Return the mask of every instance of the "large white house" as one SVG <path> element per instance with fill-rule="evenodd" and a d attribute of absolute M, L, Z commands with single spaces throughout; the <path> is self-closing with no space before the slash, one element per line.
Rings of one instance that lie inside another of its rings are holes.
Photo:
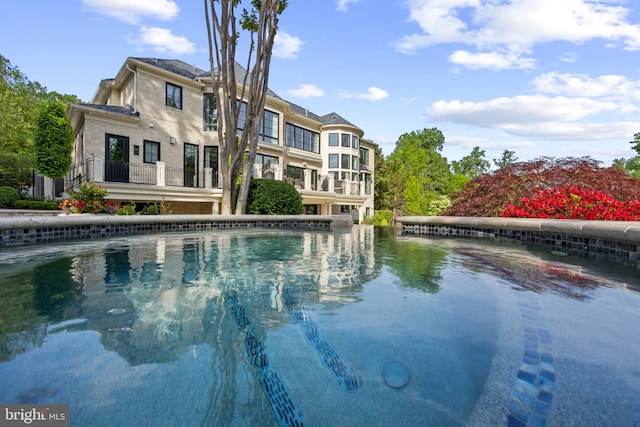
<path fill-rule="evenodd" d="M 165 202 L 174 213 L 217 213 L 222 195 L 219 182 L 218 120 L 210 73 L 178 60 L 128 57 L 114 79 L 102 80 L 90 104 L 69 104 L 68 115 L 74 129 L 73 165 L 68 177 L 67 186 L 73 186 L 85 181 L 94 181 L 107 189 L 109 199 L 114 201 L 144 203 Z M 356 222 L 372 216 L 374 203 L 374 152 L 376 144 L 363 138 L 362 130 L 335 113 L 319 116 L 268 91 L 259 137 L 259 148 L 252 176 L 290 181 L 301 194 L 306 212 L 312 214 L 350 213 Z M 243 121 L 241 116 L 238 132 L 242 132 Z M 237 66 L 240 74 L 246 74 L 245 70 Z M 236 80 L 241 82 L 243 75 L 238 75 Z"/>

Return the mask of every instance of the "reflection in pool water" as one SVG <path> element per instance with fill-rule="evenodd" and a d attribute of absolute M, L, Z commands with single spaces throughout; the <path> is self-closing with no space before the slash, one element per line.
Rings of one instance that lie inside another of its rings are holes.
<path fill-rule="evenodd" d="M 640 281 L 629 271 L 605 271 L 599 266 L 524 250 L 469 241 L 397 236 L 367 227 L 356 227 L 351 233 L 236 230 L 97 241 L 0 251 L 0 403 L 69 403 L 72 425 L 450 425 L 640 425 L 640 341 L 636 330 L 640 320 Z M 403 387 L 389 386 L 389 372 L 400 377 Z M 398 364 L 409 371 L 388 371 Z"/>

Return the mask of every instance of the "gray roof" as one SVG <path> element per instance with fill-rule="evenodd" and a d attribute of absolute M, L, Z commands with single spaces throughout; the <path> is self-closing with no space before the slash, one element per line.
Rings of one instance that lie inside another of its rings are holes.
<path fill-rule="evenodd" d="M 319 121 L 327 125 L 347 125 L 355 127 L 357 127 L 336 113 L 332 112 L 319 118 Z"/>
<path fill-rule="evenodd" d="M 178 75 L 192 79 L 209 75 L 207 72 L 193 65 L 190 65 L 182 61 L 174 59 L 144 58 L 136 58 L 135 59 L 148 64 L 153 65 Z"/>
<path fill-rule="evenodd" d="M 290 107 L 292 112 L 299 115 L 303 116 L 308 117 L 319 122 L 321 122 L 321 117 L 305 108 L 295 104 L 289 102 Z"/>
<path fill-rule="evenodd" d="M 139 112 L 134 112 L 132 107 L 128 106 L 123 107 L 121 106 L 106 105 L 100 104 L 91 104 L 79 103 L 80 106 L 97 110 L 114 113 L 121 114 L 133 117 L 139 116 Z"/>

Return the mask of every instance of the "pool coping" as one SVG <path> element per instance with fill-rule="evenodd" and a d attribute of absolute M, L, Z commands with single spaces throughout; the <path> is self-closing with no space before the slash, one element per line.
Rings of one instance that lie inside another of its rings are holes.
<path fill-rule="evenodd" d="M 127 216 L 100 214 L 65 214 L 56 216 L 42 215 L 32 215 L 0 216 L 0 248 L 21 246 L 51 242 L 86 239 L 169 232 L 184 232 L 217 229 L 250 228 L 273 229 L 332 230 L 350 230 L 353 226 L 353 218 L 349 215 L 285 215 L 281 216 L 271 215 L 137 215 Z"/>
<path fill-rule="evenodd" d="M 601 221 L 579 220 L 533 219 L 486 217 L 416 216 L 403 216 L 396 219 L 398 231 L 403 234 L 414 234 L 460 238 L 487 239 L 502 242 L 514 242 L 555 252 L 561 255 L 571 255 L 601 259 L 607 261 L 640 267 L 640 221 Z"/>

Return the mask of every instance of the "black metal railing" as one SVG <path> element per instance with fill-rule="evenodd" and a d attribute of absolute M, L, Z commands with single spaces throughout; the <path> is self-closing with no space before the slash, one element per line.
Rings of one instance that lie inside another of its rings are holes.
<path fill-rule="evenodd" d="M 159 185 L 156 164 L 138 163 L 104 163 L 104 182 L 118 182 L 148 185 Z M 183 168 L 165 166 L 164 186 L 203 188 L 207 188 L 206 175 L 203 171 L 187 175 Z M 94 168 L 96 163 L 94 158 L 87 158 L 85 161 L 73 164 L 66 180 L 67 188 L 75 187 L 85 181 L 95 180 L 96 172 Z M 334 183 L 334 193 L 345 194 L 349 185 L 349 195 L 361 195 L 360 182 L 337 180 Z M 329 192 L 329 176 L 318 176 L 317 184 L 311 186 L 310 190 Z M 286 177 L 282 179 L 290 182 L 298 189 L 304 189 L 304 179 L 291 179 Z M 211 177 L 211 188 L 219 188 L 218 172 L 214 172 Z M 371 194 L 371 182 L 365 182 L 364 194 Z"/>

